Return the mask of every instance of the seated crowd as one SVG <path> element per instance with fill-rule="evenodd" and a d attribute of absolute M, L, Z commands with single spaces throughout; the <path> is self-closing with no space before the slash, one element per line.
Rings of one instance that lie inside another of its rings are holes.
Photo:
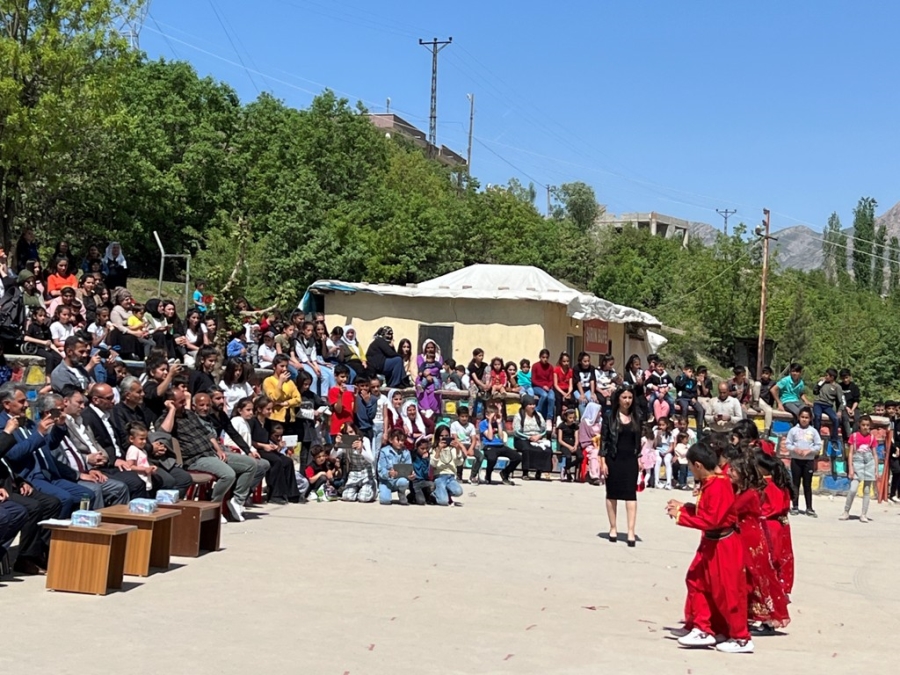
<path fill-rule="evenodd" d="M 29 417 L 27 391 L 20 383 L 0 380 L 0 549 L 20 534 L 16 570 L 35 574 L 46 568 L 48 537 L 36 523 L 48 517 L 67 517 L 83 503 L 97 509 L 172 488 L 185 497 L 198 483 L 211 482 L 210 500 L 222 502 L 232 520 L 242 521 L 258 486 L 264 484 L 267 501 L 277 504 L 335 500 L 390 503 L 453 504 L 464 482 L 491 484 L 497 464 L 504 484 L 521 465 L 522 478 L 539 480 L 556 468 L 561 479 L 601 483 L 601 431 L 617 391 L 631 388 L 645 431 L 645 447 L 656 487 L 686 486 L 686 450 L 705 430 L 726 431 L 752 412 L 761 413 L 771 429 L 773 409 L 784 410 L 818 431 L 824 416 L 848 438 L 857 426 L 859 395 L 848 371 L 828 371 L 814 391 L 814 404 L 805 396 L 800 365 L 776 382 L 767 368 L 760 383 L 752 383 L 741 365 L 712 392 L 707 370 L 684 365 L 673 379 L 662 360 L 651 354 L 647 370 L 635 354 L 619 375 L 609 354 L 594 365 L 589 354 L 561 354 L 554 365 L 546 348 L 535 362 L 486 359 L 480 348 L 466 365 L 443 358 L 438 343 L 426 339 L 417 356 L 408 338 L 396 342 L 390 326 L 381 327 L 364 348 L 352 324 L 328 330 L 322 316 L 310 322 L 304 314 L 255 313 L 244 299 L 237 303 L 245 324 L 224 339 L 218 335 L 213 303 L 200 282 L 183 321 L 174 302 L 156 299 L 138 305 L 127 288 L 127 264 L 117 243 L 109 244 L 104 257 L 93 246 L 79 267 L 66 243 L 60 241 L 44 275 L 28 233 L 16 245 L 17 274 L 0 251 L 4 340 L 45 358 L 47 378 Z M 807 488 L 807 455 L 798 451 L 794 482 Z M 443 399 L 452 393 L 457 405 L 453 415 L 445 414 Z M 256 368 L 272 372 L 262 379 Z"/>

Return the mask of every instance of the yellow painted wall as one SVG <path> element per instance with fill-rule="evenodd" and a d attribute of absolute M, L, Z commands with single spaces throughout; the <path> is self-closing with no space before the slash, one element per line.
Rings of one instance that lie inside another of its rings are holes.
<path fill-rule="evenodd" d="M 411 298 L 360 293 L 352 294 L 332 293 L 324 296 L 325 317 L 329 327 L 353 324 L 363 346 L 367 346 L 375 330 L 387 324 L 394 329 L 395 343 L 405 337 L 416 342 L 420 325 L 452 325 L 454 329 L 454 359 L 459 363 L 468 363 L 473 349 L 479 347 L 485 350 L 486 360 L 498 356 L 517 362 L 524 357 L 536 362 L 540 350 L 546 347 L 551 352 L 551 362 L 555 363 L 560 353 L 566 350 L 567 335 L 576 338 L 576 354 L 582 346 L 583 323 L 567 316 L 565 306 L 556 303 L 515 300 L 483 300 Z M 625 340 L 625 325 L 610 323 L 609 329 L 618 368 L 622 368 L 626 357 L 636 351 L 646 360 L 646 342 Z M 422 345 L 414 345 L 414 352 L 418 353 Z"/>

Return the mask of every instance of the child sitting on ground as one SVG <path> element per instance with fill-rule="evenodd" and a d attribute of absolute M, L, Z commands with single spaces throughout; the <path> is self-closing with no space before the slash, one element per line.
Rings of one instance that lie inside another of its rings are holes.
<path fill-rule="evenodd" d="M 430 451 L 430 437 L 423 437 L 417 440 L 415 447 L 415 454 L 412 461 L 414 476 L 411 480 L 410 495 L 418 506 L 428 503 L 434 503 L 434 491 L 435 485 L 431 478 Z"/>
<path fill-rule="evenodd" d="M 465 462 L 460 442 L 452 438 L 449 427 L 442 423 L 436 428 L 430 462 L 432 469 L 435 502 L 440 506 L 447 506 L 452 503 L 456 506 L 462 506 L 457 502 L 452 502 L 452 498 L 462 496 L 463 490 L 456 477 L 457 469 Z"/>
<path fill-rule="evenodd" d="M 126 453 L 126 460 L 129 470 L 139 474 L 144 482 L 148 490 L 152 490 L 153 486 L 151 477 L 157 471 L 157 467 L 150 464 L 146 448 L 148 429 L 144 424 L 137 422 L 131 422 L 127 428 L 130 444 Z"/>
<path fill-rule="evenodd" d="M 369 438 L 359 437 L 354 440 L 347 456 L 348 460 L 348 468 L 347 479 L 342 494 L 342 501 L 353 502 L 367 503 L 375 500 L 375 485 L 374 459 Z"/>
<path fill-rule="evenodd" d="M 316 500 L 320 502 L 327 501 L 335 501 L 338 497 L 334 482 L 341 477 L 341 470 L 338 462 L 334 459 L 329 457 L 328 451 L 322 445 L 315 445 L 311 447 L 312 461 L 306 469 L 306 476 L 310 486 L 310 495 L 315 495 Z"/>
<path fill-rule="evenodd" d="M 462 446 L 464 456 L 472 458 L 469 482 L 473 484 L 478 484 L 480 470 L 483 459 L 483 454 L 479 447 L 479 438 L 474 425 L 470 421 L 470 410 L 465 406 L 460 406 L 457 410 L 457 419 L 450 426 L 451 437 L 459 441 Z M 457 470 L 457 479 L 462 480 L 465 465 L 460 465 Z"/>
<path fill-rule="evenodd" d="M 415 475 L 412 471 L 409 476 L 400 476 L 395 469 L 395 465 L 403 464 L 408 465 L 412 464 L 410 453 L 406 448 L 406 433 L 399 429 L 393 429 L 389 434 L 389 444 L 381 449 L 378 460 L 377 472 L 379 495 L 379 502 L 383 505 L 390 505 L 392 501 L 392 494 L 397 492 L 400 505 L 408 505 L 407 492 L 411 480 L 415 479 Z"/>

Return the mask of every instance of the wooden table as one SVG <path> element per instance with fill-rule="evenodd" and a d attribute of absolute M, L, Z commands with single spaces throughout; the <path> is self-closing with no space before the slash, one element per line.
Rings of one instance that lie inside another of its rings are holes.
<path fill-rule="evenodd" d="M 148 576 L 152 567 L 167 569 L 169 565 L 172 534 L 172 522 L 178 516 L 177 512 L 170 510 L 160 510 L 147 514 L 131 513 L 127 505 L 117 505 L 98 510 L 102 516 L 102 522 L 130 525 L 135 526 L 135 531 L 129 533 L 127 542 L 124 574 L 135 576 Z"/>
<path fill-rule="evenodd" d="M 96 528 L 75 527 L 66 525 L 45 525 L 51 532 L 50 552 L 46 580 L 46 588 L 51 590 L 106 595 L 110 589 L 122 589 L 128 535 L 138 528 L 129 525 L 102 523 Z"/>
<path fill-rule="evenodd" d="M 180 515 L 174 520 L 172 537 L 171 554 L 176 556 L 197 557 L 201 551 L 220 551 L 220 527 L 221 503 L 206 501 L 180 501 L 174 504 L 160 504 L 160 509 L 169 509 L 176 510 Z"/>

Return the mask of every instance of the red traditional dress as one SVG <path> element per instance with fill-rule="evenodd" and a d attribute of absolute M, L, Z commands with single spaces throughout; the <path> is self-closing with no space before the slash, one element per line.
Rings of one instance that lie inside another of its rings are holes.
<path fill-rule="evenodd" d="M 735 497 L 739 533 L 744 549 L 744 558 L 748 587 L 748 616 L 751 621 L 760 621 L 775 627 L 785 627 L 790 621 L 785 592 L 775 572 L 770 555 L 768 541 L 763 529 L 761 511 L 761 494 L 756 490 L 746 490 Z"/>
<path fill-rule="evenodd" d="M 791 506 L 791 499 L 788 491 L 777 487 L 771 480 L 767 480 L 762 502 L 762 512 L 772 561 L 775 572 L 783 587 L 785 594 L 790 594 L 792 590 L 794 581 L 794 558 L 788 514 Z"/>
<path fill-rule="evenodd" d="M 742 542 L 735 528 L 737 521 L 733 488 L 730 480 L 725 475 L 715 474 L 705 479 L 699 490 L 696 504 L 684 504 L 675 515 L 676 524 L 701 530 L 703 534 L 700 545 L 687 573 L 686 627 L 698 629 L 710 635 L 722 634 L 731 639 L 740 640 L 750 639 L 747 621 L 747 593 Z"/>

